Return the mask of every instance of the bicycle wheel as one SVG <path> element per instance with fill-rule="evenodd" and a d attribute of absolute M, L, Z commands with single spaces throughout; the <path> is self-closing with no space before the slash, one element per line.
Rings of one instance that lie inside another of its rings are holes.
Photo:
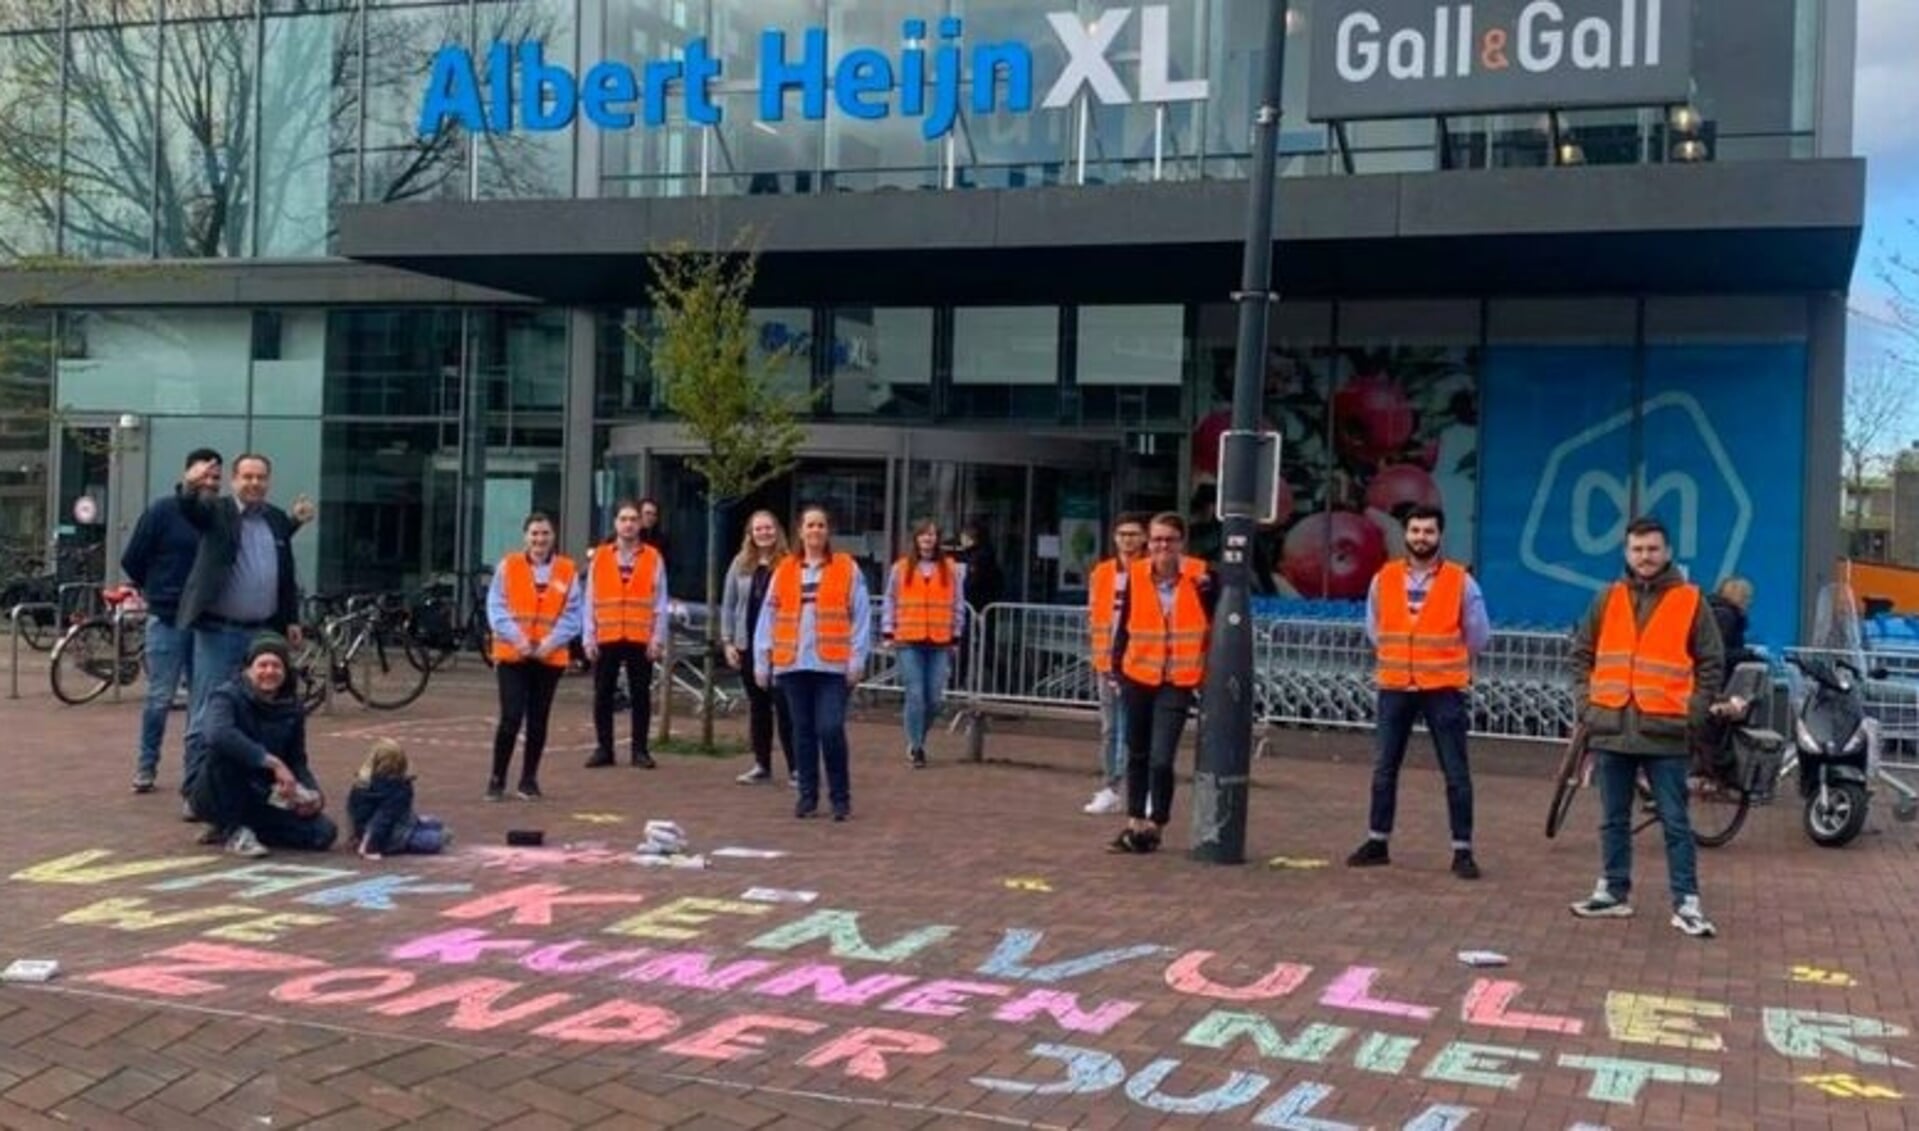
<path fill-rule="evenodd" d="M 345 670 L 346 690 L 368 708 L 383 710 L 399 709 L 412 703 L 424 692 L 431 674 L 431 665 L 425 658 L 415 654 L 413 644 L 405 630 L 389 623 L 369 626 L 349 650 Z"/>
<path fill-rule="evenodd" d="M 1586 730 L 1583 725 L 1576 726 L 1556 775 L 1556 785 L 1549 809 L 1545 831 L 1548 838 L 1554 838 L 1562 828 L 1581 787 L 1587 750 Z"/>
<path fill-rule="evenodd" d="M 60 637 L 57 627 L 57 619 L 54 613 L 48 610 L 23 616 L 19 624 L 25 643 L 33 650 L 46 653 L 57 643 Z"/>
<path fill-rule="evenodd" d="M 304 630 L 302 644 L 294 651 L 291 675 L 296 681 L 296 690 L 303 713 L 309 715 L 325 703 L 329 690 L 329 664 L 325 646 L 321 643 L 319 630 L 309 626 Z"/>
<path fill-rule="evenodd" d="M 477 653 L 487 668 L 495 667 L 495 660 L 493 654 L 493 632 L 483 619 L 476 619 L 469 628 L 469 636 Z"/>
<path fill-rule="evenodd" d="M 1751 794 L 1743 787 L 1727 784 L 1709 776 L 1696 776 L 1689 782 L 1690 818 L 1695 842 L 1702 847 L 1711 848 L 1722 847 L 1731 841 L 1743 826 L 1751 805 Z"/>
<path fill-rule="evenodd" d="M 112 627 L 106 621 L 95 619 L 76 624 L 54 647 L 50 664 L 50 680 L 53 694 L 68 705 L 82 705 L 95 699 L 112 686 L 119 666 L 116 662 Z"/>

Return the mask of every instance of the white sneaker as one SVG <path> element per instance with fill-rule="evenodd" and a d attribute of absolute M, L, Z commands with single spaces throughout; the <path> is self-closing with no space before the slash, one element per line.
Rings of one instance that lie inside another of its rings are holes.
<path fill-rule="evenodd" d="M 241 826 L 230 835 L 225 844 L 225 850 L 228 854 L 251 858 L 257 858 L 269 855 L 269 851 L 258 839 L 255 833 L 249 827 Z"/>
<path fill-rule="evenodd" d="M 1697 895 L 1685 896 L 1671 917 L 1672 926 L 1690 937 L 1711 938 L 1716 936 L 1716 928 L 1704 915 Z"/>
<path fill-rule="evenodd" d="M 1095 793 L 1087 805 L 1083 807 L 1082 812 L 1094 815 L 1107 815 L 1118 813 L 1122 807 L 1121 799 L 1114 789 L 1106 787 Z"/>

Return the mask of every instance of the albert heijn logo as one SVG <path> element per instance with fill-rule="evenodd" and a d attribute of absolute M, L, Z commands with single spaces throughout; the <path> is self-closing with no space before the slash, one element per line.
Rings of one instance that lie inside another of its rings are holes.
<path fill-rule="evenodd" d="M 1478 0 L 1472 3 L 1435 3 L 1431 0 L 1328 0 L 1314 11 L 1314 50 L 1309 93 L 1309 116 L 1321 120 L 1411 116 L 1509 109 L 1603 105 L 1632 106 L 1684 101 L 1690 94 L 1690 27 L 1692 0 Z"/>
<path fill-rule="evenodd" d="M 1674 557 L 1695 577 L 1710 581 L 1736 572 L 1753 525 L 1752 497 L 1731 456 L 1697 398 L 1684 392 L 1665 392 L 1647 399 L 1637 414 L 1629 409 L 1583 429 L 1550 449 L 1520 539 L 1520 563 L 1534 574 L 1596 592 L 1618 578 L 1626 525 L 1638 514 L 1655 515 L 1668 525 Z M 1643 464 L 1629 474 L 1622 459 L 1637 420 L 1640 447 L 1659 456 L 1656 465 Z"/>

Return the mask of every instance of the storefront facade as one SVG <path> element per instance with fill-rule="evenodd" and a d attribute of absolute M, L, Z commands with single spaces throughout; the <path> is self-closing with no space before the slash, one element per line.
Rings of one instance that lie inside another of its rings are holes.
<path fill-rule="evenodd" d="M 982 524 L 1018 598 L 1073 601 L 1118 508 L 1176 508 L 1203 522 L 1233 363 L 1235 282 L 1263 4 L 1248 0 L 1123 5 L 1015 0 L 524 0 L 434 6 L 357 2 L 70 3 L 0 28 L 11 143 L 0 236 L 10 257 L 57 254 L 105 266 L 0 274 L 10 314 L 0 536 L 113 547 L 195 445 L 272 454 L 278 495 L 314 494 L 322 517 L 298 551 L 318 589 L 402 588 L 502 552 L 531 507 L 555 511 L 569 545 L 602 535 L 617 497 L 645 491 L 668 503 L 677 593 L 697 594 L 700 489 L 646 362 L 645 254 L 675 241 L 723 247 L 748 230 L 763 254 L 754 314 L 761 349 L 790 357 L 779 379 L 816 397 L 801 466 L 753 500 L 782 513 L 821 500 L 876 569 L 917 516 Z M 1261 582 L 1276 597 L 1349 601 L 1392 547 L 1385 516 L 1415 500 L 1445 503 L 1451 551 L 1474 562 L 1504 623 L 1562 626 L 1615 566 L 1624 520 L 1641 509 L 1665 516 L 1695 577 L 1753 577 L 1761 635 L 1788 640 L 1835 557 L 1845 302 L 1863 211 L 1863 167 L 1851 157 L 1852 0 L 1693 4 L 1684 103 L 1326 122 L 1308 119 L 1314 70 L 1365 62 L 1327 56 L 1316 21 L 1335 17 L 1335 0 L 1292 4 L 1267 416 L 1284 437 L 1285 515 L 1263 540 Z M 1412 40 L 1390 34 L 1398 3 L 1380 5 L 1379 76 L 1412 62 Z"/>

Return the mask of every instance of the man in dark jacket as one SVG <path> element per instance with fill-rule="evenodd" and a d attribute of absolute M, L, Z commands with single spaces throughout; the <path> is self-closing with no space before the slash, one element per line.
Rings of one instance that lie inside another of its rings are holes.
<path fill-rule="evenodd" d="M 176 495 L 171 493 L 153 501 L 141 516 L 122 554 L 121 573 L 141 591 L 147 607 L 145 646 L 148 680 L 132 789 L 139 794 L 154 790 L 168 713 L 183 677 L 191 684 L 191 629 L 175 625 L 179 604 L 200 545 L 200 532 L 186 520 Z M 200 447 L 186 456 L 185 473 L 201 470 L 202 489 L 217 494 L 223 462 L 219 451 Z"/>
<path fill-rule="evenodd" d="M 1701 911 L 1694 841 L 1687 809 L 1692 732 L 1705 724 L 1723 682 L 1723 649 L 1712 613 L 1698 591 L 1672 566 L 1667 531 L 1657 520 L 1641 518 L 1626 529 L 1626 576 L 1600 593 L 1576 631 L 1571 652 L 1575 695 L 1594 755 L 1603 811 L 1601 838 L 1603 873 L 1592 896 L 1572 905 L 1573 914 L 1583 918 L 1631 916 L 1632 814 L 1638 776 L 1647 778 L 1665 837 L 1675 928 L 1693 937 L 1712 937 L 1717 930 Z"/>
<path fill-rule="evenodd" d="M 175 625 L 193 632 L 193 676 L 186 745 L 184 795 L 191 795 L 191 783 L 205 756 L 201 736 L 206 700 L 241 667 L 250 642 L 264 631 L 282 635 L 297 647 L 300 642 L 297 580 L 290 542 L 296 526 L 286 512 L 266 501 L 272 464 L 265 456 L 251 453 L 237 457 L 232 468 L 232 496 L 219 496 L 206 493 L 207 472 L 189 472 L 177 495 L 183 516 L 201 533 L 201 542 L 180 599 Z"/>
<path fill-rule="evenodd" d="M 1751 582 L 1740 576 L 1730 576 L 1723 580 L 1707 601 L 1720 634 L 1725 654 L 1725 673 L 1728 679 L 1737 664 L 1758 659 L 1757 653 L 1748 648 L 1746 640 L 1753 589 Z"/>
<path fill-rule="evenodd" d="M 262 635 L 247 649 L 243 670 L 210 695 L 203 727 L 208 757 L 194 784 L 193 803 L 209 825 L 204 842 L 222 843 L 230 854 L 251 857 L 266 856 L 270 847 L 315 851 L 329 850 L 337 837 L 337 825 L 323 813 L 325 798 L 308 762 L 304 713 L 290 677 L 290 660 L 287 642 L 276 635 Z"/>

